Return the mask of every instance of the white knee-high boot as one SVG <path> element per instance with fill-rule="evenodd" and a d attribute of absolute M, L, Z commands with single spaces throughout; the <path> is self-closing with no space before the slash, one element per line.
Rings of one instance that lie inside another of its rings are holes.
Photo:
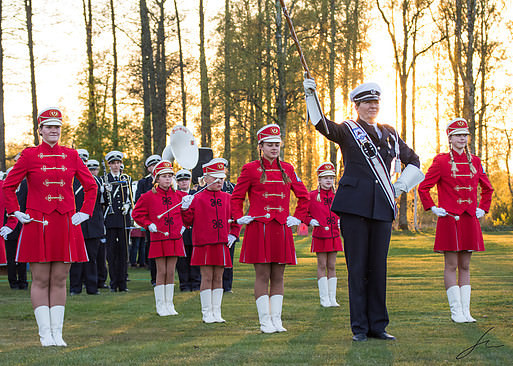
<path fill-rule="evenodd" d="M 473 318 L 470 313 L 470 306 L 471 290 L 471 286 L 469 285 L 465 285 L 460 287 L 460 293 L 461 297 L 462 309 L 463 314 L 466 319 L 467 322 L 476 322 L 476 319 Z"/>
<path fill-rule="evenodd" d="M 64 319 L 65 307 L 60 305 L 50 307 L 50 318 L 51 330 L 54 341 L 57 346 L 68 346 L 63 339 L 62 336 L 63 323 Z"/>
<path fill-rule="evenodd" d="M 320 298 L 320 303 L 322 307 L 330 307 L 331 305 L 329 298 L 328 285 L 328 281 L 327 277 L 321 277 L 318 281 L 319 294 Z"/>
<path fill-rule="evenodd" d="M 256 301 L 257 309 L 259 318 L 260 326 L 260 330 L 264 333 L 274 333 L 278 330 L 274 326 L 271 320 L 270 310 L 269 295 L 261 295 Z"/>
<path fill-rule="evenodd" d="M 41 345 L 44 347 L 49 346 L 55 346 L 56 344 L 51 331 L 50 311 L 48 306 L 44 305 L 45 306 L 40 306 L 34 309 L 34 313 L 38 327 Z"/>
<path fill-rule="evenodd" d="M 224 292 L 223 288 L 219 288 L 217 289 L 213 289 L 212 292 L 212 307 L 213 317 L 215 321 L 220 323 L 225 322 L 221 315 L 221 308 L 223 293 Z"/>
<path fill-rule="evenodd" d="M 208 323 L 214 323 L 215 321 L 213 314 L 212 307 L 212 291 L 211 289 L 207 289 L 200 292 L 200 297 L 202 314 L 202 318 L 203 322 Z"/>
<path fill-rule="evenodd" d="M 447 289 L 447 293 L 448 301 L 450 306 L 451 314 L 451 318 L 454 322 L 459 323 L 463 323 L 467 321 L 462 311 L 461 299 L 460 290 L 459 286 L 455 285 Z"/>
<path fill-rule="evenodd" d="M 161 316 L 166 316 L 170 315 L 166 307 L 165 298 L 165 286 L 163 285 L 158 285 L 154 287 L 154 292 L 156 304 L 156 310 L 158 315 Z"/>
<path fill-rule="evenodd" d="M 174 284 L 166 284 L 164 288 L 165 290 L 165 305 L 166 309 L 170 316 L 171 315 L 178 315 L 178 313 L 175 309 L 173 301 L 174 295 Z"/>
<path fill-rule="evenodd" d="M 332 307 L 337 307 L 341 306 L 337 303 L 336 299 L 337 283 L 337 277 L 333 277 L 328 279 L 328 289 L 330 305 Z"/>
<path fill-rule="evenodd" d="M 270 297 L 270 305 L 271 319 L 272 323 L 278 332 L 283 332 L 287 331 L 287 329 L 283 327 L 281 318 L 283 299 L 283 295 L 274 295 Z"/>

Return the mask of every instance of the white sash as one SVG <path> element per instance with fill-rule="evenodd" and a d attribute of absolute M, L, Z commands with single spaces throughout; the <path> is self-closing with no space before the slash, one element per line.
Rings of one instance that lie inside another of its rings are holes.
<path fill-rule="evenodd" d="M 389 170 L 385 165 L 378 151 L 368 135 L 363 128 L 362 128 L 355 122 L 351 120 L 347 120 L 344 122 L 348 127 L 348 128 L 359 147 L 364 157 L 379 183 L 390 205 L 394 212 L 394 217 L 397 212 L 397 206 L 395 200 L 395 191 L 390 179 Z"/>

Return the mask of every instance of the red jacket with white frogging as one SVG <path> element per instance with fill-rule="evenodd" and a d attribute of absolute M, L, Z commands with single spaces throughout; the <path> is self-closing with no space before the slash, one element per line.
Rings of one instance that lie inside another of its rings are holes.
<path fill-rule="evenodd" d="M 339 226 L 339 217 L 334 213 L 330 209 L 335 195 L 333 191 L 321 189 L 320 192 L 316 190 L 310 192 L 310 202 L 308 216 L 305 221 L 305 224 L 309 225 L 312 219 L 316 219 L 319 222 L 320 226 L 314 228 L 312 234 L 313 237 L 325 239 L 338 237 L 340 235 Z M 317 200 L 318 196 L 320 197 L 320 201 Z"/>
<path fill-rule="evenodd" d="M 263 158 L 267 179 L 264 183 L 259 182 L 262 172 L 260 160 L 253 161 L 244 165 L 232 195 L 232 203 L 233 217 L 237 219 L 244 216 L 243 209 L 244 200 L 247 192 L 249 198 L 250 206 L 248 215 L 259 218 L 255 220 L 266 223 L 274 219 L 284 226 L 289 215 L 290 193 L 292 190 L 298 199 L 296 209 L 293 216 L 303 221 L 307 215 L 309 199 L 309 195 L 304 185 L 297 176 L 292 165 L 285 162 L 280 162 L 283 169 L 292 182 L 290 183 L 284 182 L 276 159 L 272 163 Z M 270 218 L 261 217 L 267 214 L 271 215 Z"/>
<path fill-rule="evenodd" d="M 155 193 L 151 190 L 141 195 L 134 208 L 132 213 L 132 217 L 138 225 L 146 229 L 153 222 L 160 232 L 154 233 L 150 231 L 150 241 L 174 239 L 173 240 L 181 239 L 181 230 L 183 225 L 180 206 L 176 207 L 172 210 L 164 215 L 159 219 L 158 216 L 172 207 L 180 203 L 183 197 L 186 193 L 179 191 L 174 191 L 170 187 L 167 191 L 157 186 Z M 168 232 L 167 236 L 161 232 Z"/>
<path fill-rule="evenodd" d="M 187 210 L 182 210 L 182 214 L 183 220 L 186 226 L 192 226 L 192 242 L 194 246 L 199 246 L 211 244 L 228 243 L 228 233 L 238 237 L 241 227 L 234 222 L 228 222 L 232 217 L 232 213 L 230 201 L 231 195 L 225 192 L 205 190 L 196 194 L 190 206 Z"/>
<path fill-rule="evenodd" d="M 445 153 L 439 154 L 434 158 L 433 162 L 425 176 L 424 180 L 418 187 L 419 196 L 425 210 L 427 210 L 436 205 L 428 191 L 436 184 L 438 193 L 438 206 L 453 214 L 459 215 L 465 212 L 475 217 L 477 207 L 482 208 L 485 212 L 489 211 L 493 189 L 489 180 L 483 169 L 479 157 L 472 155 L 472 163 L 477 171 L 476 175 L 471 173 L 467 158 L 465 153 L 459 154 L 453 151 L 454 160 L 458 169 L 454 174 L 451 170 L 450 153 Z M 481 197 L 478 205 L 478 200 L 477 195 L 479 185 L 481 188 Z"/>

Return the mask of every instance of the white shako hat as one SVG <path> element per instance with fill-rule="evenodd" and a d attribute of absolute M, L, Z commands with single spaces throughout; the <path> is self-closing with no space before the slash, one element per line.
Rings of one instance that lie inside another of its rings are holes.
<path fill-rule="evenodd" d="M 89 152 L 85 149 L 77 149 L 78 154 L 81 159 L 85 162 L 89 159 Z"/>
<path fill-rule="evenodd" d="M 380 96 L 382 92 L 380 87 L 377 83 L 371 82 L 367 82 L 369 83 L 364 83 L 358 86 L 350 92 L 350 97 L 351 101 L 356 103 L 359 102 L 371 100 L 380 100 Z"/>
<path fill-rule="evenodd" d="M 122 161 L 123 157 L 123 153 L 119 151 L 113 150 L 115 151 L 110 151 L 110 152 L 106 154 L 105 159 L 106 159 L 108 163 L 115 161 Z"/>
<path fill-rule="evenodd" d="M 99 163 L 97 160 L 93 159 L 89 160 L 86 163 L 87 168 L 91 170 L 92 169 L 99 169 L 100 164 Z"/>
<path fill-rule="evenodd" d="M 226 178 L 226 174 L 225 170 L 226 166 L 228 163 L 226 159 L 222 158 L 215 158 L 213 159 L 207 163 L 202 165 L 203 173 L 204 176 L 208 175 L 213 177 L 216 178 Z"/>
<path fill-rule="evenodd" d="M 39 127 L 41 127 L 45 125 L 48 126 L 62 126 L 62 113 L 58 108 L 54 107 L 49 107 L 39 111 L 37 119 Z"/>
<path fill-rule="evenodd" d="M 178 181 L 186 179 L 192 179 L 192 175 L 190 171 L 186 169 L 181 169 L 176 173 L 175 178 Z"/>
<path fill-rule="evenodd" d="M 152 165 L 154 165 L 161 161 L 162 159 L 163 158 L 159 155 L 152 155 L 148 157 L 145 162 L 145 167 L 147 167 L 147 168 Z"/>

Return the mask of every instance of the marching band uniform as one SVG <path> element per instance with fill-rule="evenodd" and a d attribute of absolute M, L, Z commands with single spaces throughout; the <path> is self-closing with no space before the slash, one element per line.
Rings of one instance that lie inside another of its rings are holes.
<path fill-rule="evenodd" d="M 438 207 L 445 210 L 447 214 L 438 217 L 437 222 L 434 248 L 435 252 L 485 251 L 478 214 L 481 209 L 482 215 L 490 209 L 493 188 L 482 166 L 480 158 L 465 151 L 460 154 L 451 148 L 450 153 L 439 153 L 434 159 L 426 174 L 425 180 L 419 185 L 419 196 L 425 210 L 437 211 L 437 208 L 430 194 L 430 189 L 436 185 L 438 193 Z M 454 319 L 457 323 L 462 318 L 459 309 L 463 311 L 463 322 L 475 321 L 470 315 L 469 309 L 470 303 L 470 285 L 465 285 L 460 287 L 456 285 L 446 290 Z M 448 136 L 460 134 L 469 134 L 467 122 L 463 119 L 458 118 L 449 122 L 447 129 Z M 478 205 L 478 187 L 482 188 Z"/>
<path fill-rule="evenodd" d="M 232 246 L 240 231 L 240 226 L 235 222 L 229 222 L 232 216 L 231 201 L 231 195 L 220 190 L 216 191 L 207 188 L 195 195 L 188 208 L 183 205 L 181 210 L 185 226 L 192 226 L 192 235 L 193 249 L 191 265 L 204 266 L 220 266 L 226 268 L 233 267 L 228 247 Z M 216 322 L 224 322 L 221 316 L 221 305 L 224 289 L 220 288 L 208 288 L 200 292 L 203 321 L 207 323 Z M 215 178 L 225 178 L 225 159 L 213 159 L 209 162 L 202 165 L 204 175 L 208 175 Z"/>
<path fill-rule="evenodd" d="M 297 261 L 292 233 L 290 226 L 297 225 L 306 218 L 308 207 L 309 195 L 304 185 L 296 174 L 293 166 L 276 158 L 271 162 L 263 157 L 259 160 L 253 161 L 244 165 L 232 195 L 232 211 L 234 219 L 242 223 L 244 202 L 247 193 L 250 205 L 248 216 L 253 218 L 246 227 L 239 260 L 242 263 L 274 263 L 295 265 Z M 287 331 L 282 325 L 281 317 L 283 294 L 275 294 L 269 299 L 269 295 L 263 294 L 256 299 L 257 309 L 262 332 L 269 333 Z M 279 125 L 272 124 L 263 127 L 257 133 L 259 145 L 266 142 L 272 143 L 281 142 Z M 293 218 L 289 214 L 290 196 L 291 190 L 296 195 L 297 203 Z M 284 177 L 289 177 L 287 182 Z"/>
<path fill-rule="evenodd" d="M 12 233 L 18 223 L 16 217 L 9 216 L 5 221 L 4 225 L 0 228 L 0 264 L 7 264 L 6 247 L 4 244 L 5 240 L 10 233 Z M 0 213 L 1 211 L 3 216 L 5 213 L 5 208 L 4 195 L 1 190 L 3 185 L 4 180 L 0 180 Z"/>
<path fill-rule="evenodd" d="M 312 79 L 305 79 L 304 83 L 307 107 L 310 118 L 318 131 L 328 139 L 339 145 L 344 159 L 344 174 L 340 180 L 331 208 L 340 218 L 348 275 L 351 326 L 354 341 L 366 341 L 368 336 L 386 340 L 396 339 L 386 333 L 385 329 L 389 322 L 386 304 L 386 287 L 387 257 L 396 206 L 393 195 L 398 196 L 398 188 L 394 185 L 392 195 L 384 189 L 391 187 L 389 172 L 393 158 L 399 159 L 405 165 L 418 172 L 420 164 L 419 158 L 398 135 L 393 127 L 376 123 L 372 124 L 359 118 L 356 122 L 350 121 L 339 125 L 324 117 L 316 105 L 314 97 L 315 83 Z M 363 102 L 379 101 L 381 92 L 379 85 L 372 83 L 361 84 L 351 92 L 350 97 L 358 109 Z M 371 159 L 375 158 L 378 154 L 379 161 L 383 163 L 384 177 L 376 175 L 371 167 Z M 329 132 L 325 128 L 322 119 L 326 122 Z M 367 141 L 364 146 L 360 146 L 360 141 Z"/>
<path fill-rule="evenodd" d="M 111 171 L 107 175 L 107 183 L 111 183 L 112 187 L 111 193 L 106 189 L 104 193 L 104 202 L 107 206 L 110 199 L 112 199 L 112 206 L 114 213 L 105 215 L 106 241 L 108 269 L 111 281 L 110 285 L 112 293 L 118 291 L 123 292 L 127 292 L 127 257 L 129 230 L 127 229 L 130 225 L 130 191 L 128 185 L 132 183 L 130 178 L 127 183 L 120 181 L 120 175 L 114 176 Z M 121 161 L 123 157 L 122 153 L 118 151 L 111 151 L 105 156 L 106 162 Z"/>
<path fill-rule="evenodd" d="M 83 262 L 88 260 L 82 232 L 77 225 L 90 217 L 94 208 L 97 185 L 75 149 L 58 145 L 62 123 L 62 112 L 56 108 L 48 108 L 38 113 L 39 132 L 54 142 L 55 136 L 50 127 L 59 126 L 59 135 L 52 146 L 43 139 L 39 146 L 25 148 L 4 182 L 3 191 L 5 195 L 7 212 L 14 213 L 19 220 L 25 222 L 20 235 L 16 260 L 22 262 L 50 263 L 50 271 L 54 266 L 51 262 Z M 66 346 L 62 334 L 65 304 L 54 303 L 56 294 L 49 291 L 47 299 L 32 290 L 31 297 L 35 307 L 34 312 L 39 329 L 40 341 L 43 346 Z M 25 176 L 27 180 L 28 192 L 25 213 L 21 213 L 16 194 L 16 189 Z M 84 192 L 84 201 L 80 212 L 76 212 L 72 183 L 75 177 L 81 182 Z M 56 272 L 62 270 L 61 265 L 55 265 Z M 41 281 L 52 280 L 42 276 Z M 43 289 L 38 287 L 38 292 Z M 48 288 L 52 288 L 51 282 Z"/>
<path fill-rule="evenodd" d="M 309 193 L 310 198 L 309 205 L 308 216 L 304 223 L 309 226 L 314 219 L 318 225 L 313 228 L 312 234 L 311 253 L 334 252 L 343 251 L 338 222 L 340 218 L 330 210 L 335 195 L 332 188 L 328 190 L 322 189 L 319 184 L 318 189 L 314 190 Z M 337 277 L 329 277 L 324 276 L 318 279 L 318 284 L 321 303 L 322 307 L 334 307 L 339 306 L 336 300 Z M 326 176 L 330 175 L 336 177 L 334 164 L 327 162 L 320 165 L 317 170 L 318 177 Z"/>
<path fill-rule="evenodd" d="M 224 292 L 232 292 L 233 274 L 233 267 L 225 267 L 223 274 L 223 288 Z M 223 183 L 222 191 L 227 193 L 232 194 L 235 187 L 235 184 L 226 180 Z M 236 244 L 240 241 L 238 237 L 235 242 L 229 249 L 230 253 L 230 257 L 233 263 Z"/>
<path fill-rule="evenodd" d="M 141 195 L 133 211 L 132 216 L 136 223 L 150 232 L 150 243 L 149 258 L 170 257 L 178 257 L 186 255 L 181 235 L 182 223 L 182 218 L 180 210 L 178 207 L 166 213 L 159 218 L 160 215 L 181 202 L 186 193 L 180 191 L 176 191 L 171 187 L 166 191 L 157 184 L 154 189 Z M 173 303 L 174 287 L 174 283 L 170 284 L 158 285 L 154 287 L 158 315 L 177 315 Z M 155 167 L 152 174 L 155 180 L 158 175 L 168 173 L 173 173 L 171 163 L 166 160 L 161 160 Z M 152 232 L 149 226 L 153 224 L 160 231 Z"/>

